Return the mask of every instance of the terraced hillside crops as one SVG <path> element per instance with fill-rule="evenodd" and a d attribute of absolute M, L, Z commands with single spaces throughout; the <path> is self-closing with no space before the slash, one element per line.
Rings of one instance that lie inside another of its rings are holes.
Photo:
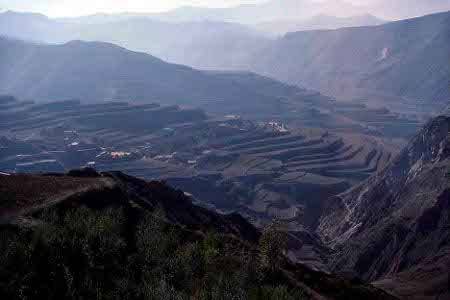
<path fill-rule="evenodd" d="M 221 119 L 208 119 L 200 110 L 181 110 L 176 107 L 161 107 L 156 104 L 133 106 L 123 103 L 110 103 L 91 105 L 81 105 L 77 100 L 35 106 L 32 102 L 18 102 L 11 98 L 3 97 L 0 106 L 0 128 L 2 137 L 0 141 L 0 169 L 4 172 L 61 172 L 87 165 L 102 170 L 120 170 L 139 177 L 165 179 L 189 192 L 198 200 L 214 199 L 207 204 L 223 210 L 239 210 L 257 219 L 277 215 L 312 227 L 320 210 L 320 199 L 342 192 L 384 166 L 390 159 L 396 148 L 388 146 L 381 138 L 365 135 L 336 134 L 322 129 L 295 127 L 291 128 L 279 122 L 245 121 L 236 116 L 227 116 Z"/>
<path fill-rule="evenodd" d="M 211 197 L 218 208 L 227 209 L 244 208 L 255 214 L 277 215 L 294 220 L 302 219 L 311 226 L 313 218 L 310 209 L 305 216 L 305 206 L 315 206 L 320 198 L 339 193 L 367 177 L 384 166 L 390 160 L 395 149 L 378 138 L 361 135 L 337 135 L 324 130 L 300 128 L 282 131 L 278 131 L 261 124 L 252 123 L 239 120 L 222 123 L 209 122 L 206 128 L 184 128 L 169 136 L 159 137 L 151 141 L 148 151 L 150 157 L 155 157 L 162 160 L 169 165 L 183 163 L 190 171 L 188 176 L 167 174 L 163 176 L 199 198 L 205 198 L 217 188 L 226 194 L 221 197 Z M 202 136 L 202 134 L 215 134 L 226 129 L 229 133 L 219 136 Z M 240 192 L 233 196 L 235 188 Z M 191 175 L 195 174 L 196 178 L 192 180 Z M 201 189 L 195 187 L 204 185 Z M 182 143 L 176 142 L 185 139 Z"/>
<path fill-rule="evenodd" d="M 217 116 L 207 116 L 200 110 L 188 110 L 175 107 L 162 107 L 156 104 L 140 105 L 130 105 L 126 103 L 105 103 L 90 105 L 82 105 L 77 100 L 37 105 L 31 102 L 21 102 L 9 97 L 0 97 L 0 176 L 16 173 L 64 172 L 86 166 L 102 171 L 117 170 L 146 179 L 163 179 L 187 192 L 197 203 L 223 212 L 238 211 L 256 224 L 267 221 L 275 216 L 291 221 L 292 227 L 293 256 L 301 256 L 304 262 L 317 266 L 317 257 L 325 256 L 326 250 L 311 233 L 315 228 L 322 209 L 322 202 L 329 197 L 343 192 L 382 168 L 390 161 L 400 145 L 397 141 L 377 133 L 369 134 L 362 125 L 357 133 L 348 133 L 355 123 L 344 121 L 337 125 L 336 120 L 347 118 L 343 115 L 331 115 L 321 112 L 301 111 L 295 119 L 294 113 L 283 122 L 280 117 L 273 120 L 245 120 L 237 115 Z M 385 124 L 396 122 L 394 116 L 385 113 Z M 373 115 L 380 116 L 384 112 L 377 112 Z"/>
<path fill-rule="evenodd" d="M 118 151 L 114 149 L 121 149 L 121 144 L 139 144 L 139 140 L 159 129 L 170 124 L 205 120 L 206 116 L 201 110 L 181 110 L 177 107 L 161 107 L 155 104 L 132 106 L 125 103 L 113 103 L 93 105 L 82 105 L 77 101 L 70 101 L 40 105 L 35 105 L 30 102 L 17 102 L 13 98 L 3 97 L 0 103 L 0 155 L 1 165 L 0 169 L 19 172 L 65 171 L 88 164 L 97 158 L 101 160 L 111 160 L 128 157 L 131 162 L 133 156 L 130 152 Z M 110 151 L 104 151 L 106 145 Z"/>

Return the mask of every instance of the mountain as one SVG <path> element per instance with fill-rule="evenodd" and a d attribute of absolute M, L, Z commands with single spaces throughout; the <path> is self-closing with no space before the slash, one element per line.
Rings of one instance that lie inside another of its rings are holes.
<path fill-rule="evenodd" d="M 227 70 L 249 70 L 293 84 L 311 88 L 340 99 L 362 101 L 372 106 L 384 106 L 400 112 L 427 113 L 440 109 L 448 101 L 450 92 L 447 83 L 450 77 L 449 55 L 450 51 L 449 32 L 449 12 L 377 26 L 348 28 L 291 33 L 282 38 L 274 39 L 243 25 L 213 21 L 169 22 L 143 16 L 123 15 L 115 21 L 93 21 L 77 24 L 73 21 L 52 20 L 40 15 L 21 14 L 8 12 L 0 15 L 0 34 L 8 35 L 21 39 L 30 39 L 51 43 L 62 43 L 72 40 L 81 40 L 111 42 L 134 51 L 146 52 L 171 62 L 183 64 L 200 69 Z M 381 21 L 368 15 L 358 17 L 342 18 L 320 16 L 308 21 L 291 24 L 292 20 L 278 19 L 268 26 L 289 26 L 283 30 L 291 30 L 376 24 Z M 287 8 L 288 3 L 279 8 Z M 296 2 L 291 5 L 301 5 Z"/>
<path fill-rule="evenodd" d="M 276 41 L 269 47 L 258 53 L 253 55 L 253 59 L 247 67 L 252 70 L 290 83 L 302 83 L 306 86 L 343 99 L 369 100 L 372 104 L 395 105 L 403 103 L 418 105 L 418 110 L 425 110 L 431 107 L 441 108 L 450 100 L 450 91 L 448 87 L 450 76 L 450 12 L 446 12 L 419 18 L 389 23 L 381 26 L 346 28 L 335 30 L 316 31 L 291 33 Z"/>
<path fill-rule="evenodd" d="M 96 102 L 114 100 L 123 100 L 136 103 L 148 103 L 175 104 L 202 107 L 211 112 L 229 113 L 238 112 L 273 112 L 278 106 L 279 98 L 301 99 L 305 90 L 254 74 L 235 72 L 231 78 L 219 73 L 203 72 L 185 66 L 170 64 L 147 54 L 129 51 L 114 45 L 105 43 L 73 41 L 62 45 L 51 45 L 33 44 L 0 37 L 0 93 L 12 94 L 20 98 L 41 101 L 80 99 L 84 102 Z M 245 79 L 242 84 L 239 80 L 240 76 Z"/>
<path fill-rule="evenodd" d="M 60 19 L 72 23 L 81 23 L 85 24 L 102 23 L 106 21 L 114 21 L 137 17 L 145 17 L 160 21 L 171 22 L 200 22 L 204 21 L 223 22 L 233 22 L 250 25 L 268 21 L 296 19 L 298 20 L 310 18 L 316 15 L 323 14 L 333 15 L 341 17 L 345 17 L 367 13 L 364 7 L 354 5 L 349 2 L 340 0 L 336 1 L 289 0 L 281 1 L 272 0 L 256 4 L 245 4 L 231 7 L 221 8 L 211 8 L 191 6 L 184 6 L 170 11 L 159 13 L 123 13 L 106 15 L 100 14 L 75 18 Z"/>
<path fill-rule="evenodd" d="M 355 274 L 369 281 L 377 281 L 377 285 L 386 288 L 406 299 L 443 299 L 449 297 L 447 268 L 449 261 L 450 247 L 449 214 L 450 184 L 450 117 L 437 117 L 426 125 L 392 163 L 382 171 L 354 189 L 330 200 L 319 225 L 319 233 L 337 252 L 330 264 L 333 270 L 349 274 Z"/>
<path fill-rule="evenodd" d="M 75 39 L 90 41 L 99 41 L 110 42 L 124 47 L 131 50 L 149 53 L 170 62 L 182 64 L 201 69 L 213 69 L 229 70 L 240 61 L 248 59 L 248 55 L 267 46 L 269 40 L 266 35 L 250 28 L 236 23 L 213 22 L 207 21 L 173 23 L 153 20 L 143 17 L 138 18 L 131 18 L 123 21 L 92 25 L 82 25 L 76 31 L 68 32 L 64 41 Z M 143 40 L 143 36 L 149 37 Z"/>
<path fill-rule="evenodd" d="M 258 30 L 271 33 L 277 35 L 283 35 L 289 32 L 304 31 L 316 30 L 335 29 L 347 27 L 372 26 L 384 24 L 386 22 L 370 14 L 362 15 L 348 17 L 338 17 L 326 15 L 321 15 L 315 16 L 306 20 L 281 20 L 254 25 Z"/>
<path fill-rule="evenodd" d="M 32 295 L 56 300 L 68 293 L 74 297 L 98 297 L 106 295 L 121 295 L 139 298 L 150 295 L 152 299 L 198 299 L 196 295 L 212 295 L 212 299 L 228 299 L 236 297 L 240 299 L 293 299 L 342 299 L 395 300 L 396 298 L 372 286 L 356 281 L 347 280 L 312 270 L 302 265 L 290 262 L 280 252 L 283 248 L 283 228 L 275 224 L 261 232 L 237 214 L 223 215 L 193 205 L 190 198 L 181 191 L 173 189 L 163 182 L 148 182 L 117 172 L 98 173 L 92 169 L 72 170 L 67 174 L 50 174 L 34 175 L 1 173 L 0 189 L 3 197 L 0 203 L 0 214 L 1 248 L 4 254 L 0 262 L 0 295 L 8 298 Z M 56 291 L 50 287 L 59 285 Z"/>
<path fill-rule="evenodd" d="M 84 16 L 74 17 L 56 18 L 55 20 L 65 23 L 80 24 L 90 25 L 95 24 L 102 24 L 115 22 L 122 21 L 133 18 L 138 17 L 145 17 L 145 14 L 133 13 L 107 14 L 109 13 L 95 13 L 97 14 L 86 15 Z"/>
<path fill-rule="evenodd" d="M 442 109 L 448 102 L 450 95 L 448 84 L 450 76 L 450 43 L 449 38 L 450 12 L 443 13 L 381 25 L 290 33 L 281 38 L 271 39 L 248 27 L 232 23 L 204 21 L 181 23 L 164 22 L 141 16 L 131 16 L 114 22 L 90 24 L 76 24 L 52 20 L 39 15 L 15 14 L 10 12 L 0 16 L 0 22 L 4 21 L 1 33 L 14 35 L 19 38 L 32 38 L 42 41 L 56 43 L 74 39 L 97 40 L 116 43 L 133 50 L 156 54 L 166 60 L 189 65 L 202 69 L 227 70 L 250 70 L 291 84 L 305 86 L 340 99 L 367 103 L 372 106 L 384 106 L 400 112 L 427 113 Z M 320 26 L 333 20 L 376 23 L 377 19 L 367 16 L 344 19 L 335 19 L 322 16 L 303 26 Z M 7 24 L 16 24 L 17 31 L 9 32 Z M 46 25 L 35 26 L 36 20 Z"/>
<path fill-rule="evenodd" d="M 135 17 L 148 17 L 156 20 L 174 22 L 209 21 L 224 22 L 234 22 L 251 25 L 270 22 L 297 21 L 302 22 L 318 15 L 328 15 L 343 18 L 367 14 L 375 15 L 387 20 L 399 20 L 433 14 L 450 10 L 450 2 L 441 0 L 398 0 L 394 1 L 386 0 L 365 0 L 355 5 L 356 1 L 348 1 L 342 0 L 336 1 L 324 0 L 320 1 L 304 0 L 288 0 L 280 1 L 272 0 L 254 4 L 247 4 L 224 8 L 210 8 L 191 6 L 184 6 L 164 13 L 133 13 L 101 14 L 72 18 L 59 19 L 72 23 L 86 24 L 103 23 L 122 20 Z"/>
<path fill-rule="evenodd" d="M 20 13 L 12 11 L 7 11 L 0 14 L 0 36 L 5 36 L 22 40 L 41 42 L 52 41 L 64 39 L 64 37 L 67 33 L 72 32 L 72 30 L 75 26 L 72 24 L 55 21 L 50 19 L 45 15 L 32 13 Z"/>
<path fill-rule="evenodd" d="M 63 19 L 56 20 L 47 18 L 46 16 L 26 13 L 7 12 L 0 15 L 0 35 L 8 36 L 19 39 L 48 43 L 65 43 L 72 40 L 99 41 L 113 43 L 131 50 L 148 53 L 170 62 L 183 64 L 202 69 L 212 68 L 225 70 L 230 69 L 240 61 L 248 59 L 247 55 L 265 47 L 269 41 L 266 34 L 240 24 L 233 23 L 205 21 L 177 22 L 168 22 L 137 15 L 120 15 L 116 17 L 109 15 L 96 15 L 84 18 L 80 21 Z"/>

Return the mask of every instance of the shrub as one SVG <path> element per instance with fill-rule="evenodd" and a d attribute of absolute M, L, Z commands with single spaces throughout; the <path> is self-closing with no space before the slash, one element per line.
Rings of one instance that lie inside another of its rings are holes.
<path fill-rule="evenodd" d="M 153 214 L 126 216 L 122 209 L 110 208 L 101 211 L 85 208 L 48 210 L 37 216 L 39 220 L 34 227 L 26 229 L 0 229 L 0 250 L 4 251 L 0 259 L 0 299 L 141 299 L 160 300 L 206 300 L 301 299 L 295 291 L 273 284 L 264 273 L 279 266 L 284 249 L 284 233 L 280 224 L 275 223 L 267 227 L 261 240 L 262 260 L 267 268 L 261 269 L 257 268 L 260 258 L 243 249 L 235 252 L 226 237 L 209 230 L 203 237 L 168 223 L 162 210 L 158 210 Z"/>
<path fill-rule="evenodd" d="M 288 241 L 288 233 L 287 226 L 282 222 L 278 220 L 275 220 L 268 225 L 267 225 L 263 231 L 260 241 L 261 260 L 261 264 L 263 268 L 267 269 L 271 272 L 275 272 L 281 268 L 287 251 Z"/>

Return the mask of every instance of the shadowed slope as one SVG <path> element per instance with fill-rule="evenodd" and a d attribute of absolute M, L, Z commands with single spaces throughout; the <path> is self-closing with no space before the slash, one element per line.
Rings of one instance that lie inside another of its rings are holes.
<path fill-rule="evenodd" d="M 156 245 L 139 244 L 139 237 L 143 229 L 139 224 L 146 212 L 152 214 L 153 222 L 164 222 L 169 229 L 166 233 L 166 239 L 158 234 L 154 227 L 147 237 L 154 243 L 161 243 L 161 247 L 167 243 L 167 238 L 175 239 L 173 247 L 178 247 L 181 252 L 188 244 L 204 247 L 205 243 L 220 253 L 220 257 L 214 258 L 218 255 L 207 251 L 207 270 L 212 267 L 222 268 L 226 267 L 222 280 L 233 274 L 242 263 L 237 257 L 243 255 L 250 259 L 254 254 L 257 262 L 260 254 L 257 243 L 261 234 L 239 215 L 221 215 L 193 205 L 188 197 L 181 191 L 172 189 L 162 182 L 147 182 L 117 172 L 97 173 L 92 170 L 86 169 L 63 174 L 31 175 L 15 175 L 5 176 L 0 182 L 0 189 L 9 194 L 8 201 L 11 209 L 8 213 L 2 212 L 0 218 L 6 227 L 2 227 L 6 237 L 12 233 L 7 230 L 24 230 L 20 235 L 26 234 L 27 230 L 50 230 L 47 235 L 52 236 L 59 230 L 67 230 L 68 235 L 73 233 L 72 248 L 51 249 L 65 240 L 61 236 L 59 240 L 48 240 L 48 252 L 42 252 L 45 246 L 36 247 L 32 242 L 29 246 L 30 253 L 40 253 L 41 259 L 52 258 L 51 251 L 59 251 L 59 255 L 68 254 L 78 257 L 91 257 L 90 253 L 67 251 L 78 249 L 80 233 L 85 251 L 91 247 L 89 240 L 98 229 L 102 232 L 102 239 L 92 241 L 99 245 L 96 255 L 107 262 L 111 259 L 111 263 L 104 269 L 115 272 L 105 276 L 102 269 L 85 275 L 115 287 L 114 283 L 109 281 L 110 276 L 120 276 L 120 270 L 114 270 L 121 262 L 120 257 L 115 257 L 114 251 L 121 251 L 115 243 L 108 244 L 109 238 L 130 245 L 126 250 L 134 252 L 157 250 Z M 391 296 L 371 286 L 354 281 L 345 280 L 306 268 L 283 259 L 280 269 L 274 273 L 259 271 L 263 284 L 266 282 L 265 276 L 271 275 L 272 284 L 282 284 L 292 291 L 301 290 L 302 299 L 396 299 Z M 184 260 L 172 260 L 170 265 L 166 265 L 165 256 L 169 253 L 150 252 L 150 266 L 164 266 L 169 269 L 158 269 L 159 280 L 165 280 L 166 284 L 172 284 L 177 291 L 192 291 L 190 286 L 184 286 L 185 282 L 174 282 L 172 276 L 179 275 L 186 266 Z M 31 257 L 23 263 L 33 266 L 28 283 L 32 286 L 37 279 L 33 279 L 34 272 L 44 272 L 45 267 Z M 94 223 L 85 236 L 79 229 L 80 223 L 90 222 L 92 213 L 98 216 L 101 223 Z M 74 276 L 71 282 L 78 285 L 77 271 L 68 260 L 65 264 L 65 270 Z M 116 222 L 123 224 L 111 238 L 108 228 Z M 212 240 L 211 230 L 221 235 L 217 244 Z M 46 286 L 42 285 L 35 292 L 41 295 L 46 295 Z M 193 272 L 194 276 L 214 280 L 214 277 Z M 102 265 L 103 260 L 91 260 L 91 265 Z M 149 264 L 145 259 L 141 266 L 144 273 Z M 14 275 L 21 271 L 0 269 Z M 228 293 L 236 293 L 236 287 L 230 286 Z M 132 272 L 133 265 L 127 264 L 127 272 Z M 123 216 L 113 214 L 119 207 Z M 60 270 L 50 261 L 48 267 Z M 223 281 L 219 280 L 215 283 L 218 288 Z M 8 256 L 11 260 L 11 252 L 7 245 Z M 21 185 L 35 188 L 20 189 Z M 262 299 L 257 298 L 242 296 L 246 299 Z M 27 285 L 22 291 L 29 293 Z M 115 216 L 115 220 L 110 220 L 111 213 Z M 108 182 L 101 187 L 98 182 Z M 78 268 L 85 264 L 80 260 Z M 77 220 L 72 214 L 83 218 Z M 171 248 L 166 248 L 166 252 L 172 252 Z M 64 228 L 54 227 L 66 224 Z M 109 248 L 103 248 L 106 242 Z M 12 292 L 1 289 L 0 292 Z M 113 292 L 120 293 L 124 291 L 117 290 Z M 194 292 L 199 289 L 194 285 Z M 39 243 L 38 234 L 35 241 Z M 133 286 L 129 292 L 134 293 Z M 60 188 L 55 187 L 58 181 Z M 132 243 L 136 237 L 137 243 Z M 20 199 L 27 199 L 23 203 Z"/>

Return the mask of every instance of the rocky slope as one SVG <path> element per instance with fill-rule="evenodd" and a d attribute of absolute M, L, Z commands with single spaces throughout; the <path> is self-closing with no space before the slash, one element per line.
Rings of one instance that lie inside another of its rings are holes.
<path fill-rule="evenodd" d="M 448 297 L 448 273 L 445 266 L 448 261 L 450 246 L 450 233 L 448 224 L 450 191 L 450 117 L 438 117 L 427 124 L 423 129 L 388 167 L 359 186 L 344 194 L 330 199 L 328 206 L 320 222 L 318 231 L 323 239 L 329 242 L 337 252 L 330 265 L 333 269 L 349 275 L 356 275 L 370 281 L 379 281 L 379 285 L 391 289 L 407 299 L 437 299 L 432 297 Z"/>
<path fill-rule="evenodd" d="M 79 207 L 87 207 L 100 212 L 109 207 L 121 207 L 127 220 L 132 220 L 138 216 L 140 211 L 154 212 L 163 210 L 165 220 L 180 230 L 180 238 L 178 242 L 183 243 L 181 238 L 195 241 L 212 229 L 223 236 L 223 242 L 228 241 L 227 251 L 254 248 L 260 237 L 260 232 L 238 215 L 221 215 L 193 205 L 189 198 L 181 191 L 172 189 L 162 182 L 146 182 L 123 174 L 119 172 L 109 172 L 100 174 L 91 169 L 72 171 L 66 175 L 61 174 L 29 175 L 22 174 L 14 175 L 0 174 L 0 190 L 2 194 L 0 216 L 1 229 L 5 231 L 5 226 L 22 228 L 39 226 L 52 207 L 62 215 L 67 210 L 73 210 Z M 344 280 L 333 276 L 311 270 L 301 265 L 287 262 L 281 275 L 286 285 L 292 288 L 299 288 L 303 290 L 305 299 L 396 299 L 372 286 L 355 281 Z M 135 225 L 129 224 L 128 230 L 132 230 Z M 0 271 L 0 278 L 4 275 Z M 6 291 L 0 289 L 2 293 Z"/>

